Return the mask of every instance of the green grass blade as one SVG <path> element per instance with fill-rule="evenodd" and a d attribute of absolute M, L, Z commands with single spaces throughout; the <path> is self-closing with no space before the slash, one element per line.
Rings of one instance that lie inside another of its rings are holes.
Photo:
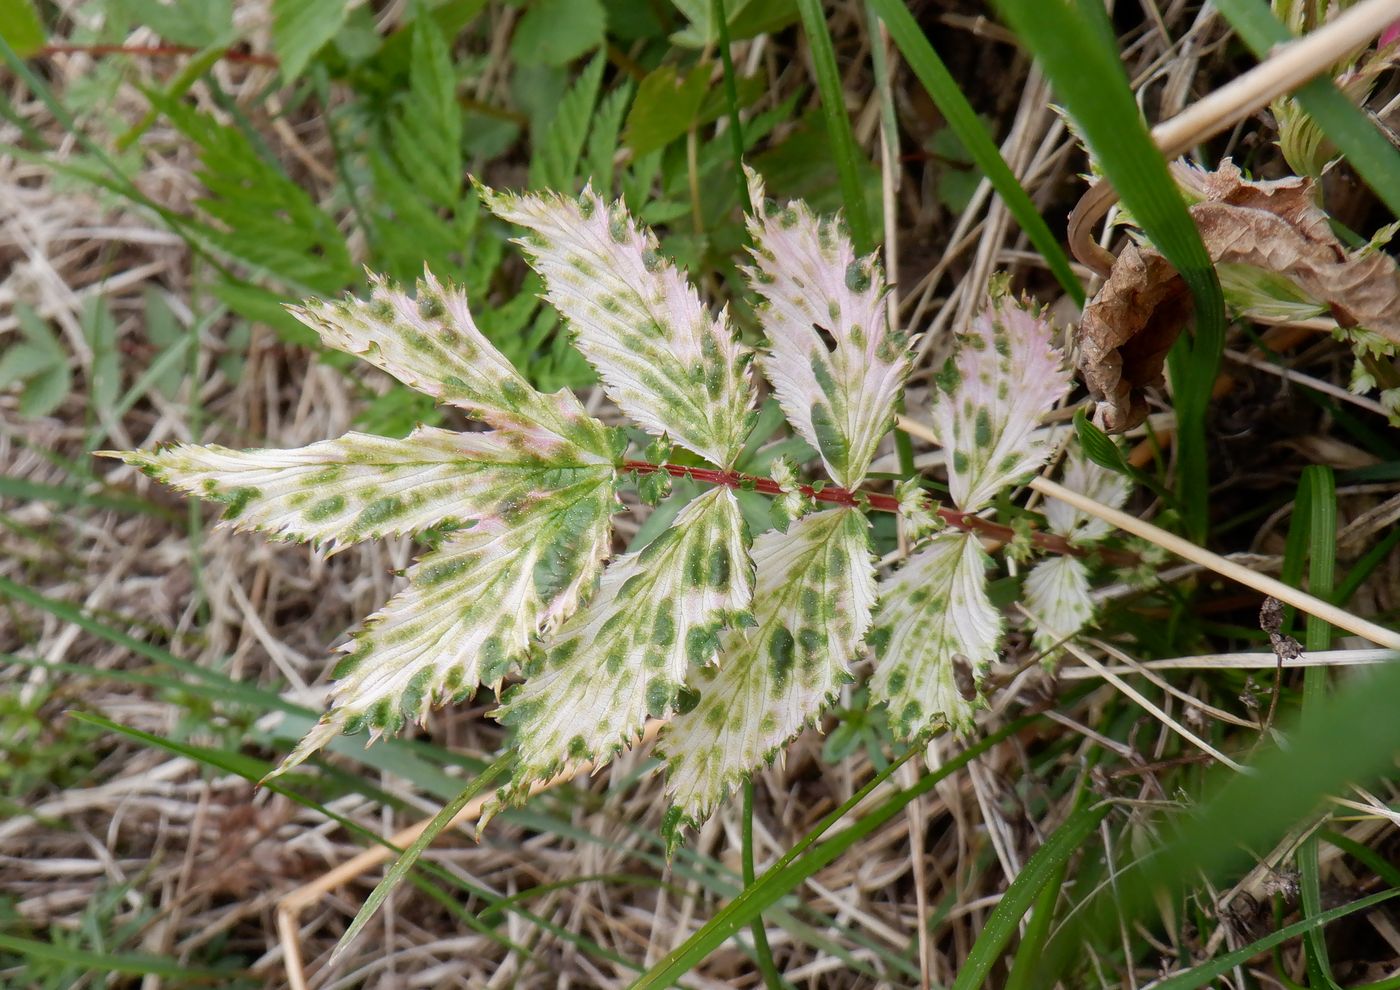
<path fill-rule="evenodd" d="M 92 974 L 124 974 L 136 976 L 152 975 L 174 980 L 183 985 L 184 981 L 202 984 L 222 985 L 234 978 L 248 975 L 245 971 L 230 969 L 226 970 L 191 967 L 183 964 L 177 959 L 139 954 L 128 954 L 93 952 L 7 934 L 0 934 L 0 950 L 16 953 L 24 957 L 49 963 L 80 967 Z"/>
<path fill-rule="evenodd" d="M 713 917 L 709 922 L 634 983 L 633 990 L 658 990 L 673 983 L 761 913 L 903 810 L 909 803 L 1012 734 L 1021 731 L 1032 720 L 1023 717 L 977 742 L 942 766 L 922 776 L 912 787 L 898 791 L 837 835 L 817 845 L 818 838 L 923 746 L 917 743 L 814 828 L 803 840 Z"/>
<path fill-rule="evenodd" d="M 0 474 L 0 498 L 12 498 L 28 501 L 39 501 L 50 502 L 67 507 L 77 507 L 143 514 L 174 521 L 181 517 L 173 511 L 133 495 L 89 492 L 82 488 L 48 484 Z"/>
<path fill-rule="evenodd" d="M 862 254 L 874 249 L 875 240 L 859 169 L 863 155 L 856 143 L 846 108 L 842 80 L 820 0 L 797 0 L 805 35 L 810 46 L 828 137 L 837 169 L 845 207 L 846 220 L 857 252 Z"/>
<path fill-rule="evenodd" d="M 1334 477 L 1331 468 L 1323 465 L 1311 465 L 1303 470 L 1299 488 L 1307 488 L 1309 592 L 1325 600 L 1330 599 L 1335 577 L 1337 509 Z M 1300 897 L 1305 918 L 1315 918 L 1322 914 L 1322 894 L 1317 837 L 1314 833 L 1304 840 L 1297 855 L 1300 872 Z M 1335 988 L 1325 939 L 1319 926 L 1305 934 L 1309 980 L 1312 985 Z M 1304 672 L 1303 719 L 1315 719 L 1325 701 L 1328 674 L 1326 667 L 1309 667 Z M 1331 627 L 1327 622 L 1309 614 L 1306 621 L 1304 648 L 1309 651 L 1327 650 L 1331 644 Z"/>
<path fill-rule="evenodd" d="M 745 889 L 752 887 L 755 881 L 755 873 L 753 851 L 753 804 L 754 788 L 752 779 L 744 781 L 743 790 L 741 866 Z M 766 990 L 781 990 L 783 983 L 775 965 L 767 938 L 762 915 L 760 912 L 752 922 L 751 928 L 758 965 Z"/>
<path fill-rule="evenodd" d="M 1078 810 L 1065 821 L 1028 860 L 999 901 L 958 972 L 952 990 L 975 990 L 985 985 L 992 968 L 1017 930 L 1022 917 L 1043 890 L 1062 873 L 1067 862 L 1110 810 L 1110 804 L 1100 804 Z"/>
<path fill-rule="evenodd" d="M 514 758 L 514 753 L 507 753 L 499 758 L 476 777 L 450 802 L 443 807 L 422 832 L 396 860 L 383 879 L 376 886 L 338 942 L 332 954 L 332 964 L 358 936 L 374 915 L 382 903 L 410 870 L 429 845 L 446 829 L 453 819 L 471 800 L 484 791 L 509 768 Z"/>
<path fill-rule="evenodd" d="M 1069 863 L 1066 857 L 1036 896 L 1031 917 L 1014 959 L 1004 990 L 1030 990 L 1034 987 L 1042 953 L 1049 935 L 1055 908 L 1059 898 Z"/>
<path fill-rule="evenodd" d="M 1333 80 L 1324 75 L 1300 87 L 1294 95 L 1305 110 L 1394 216 L 1400 217 L 1400 152 L 1376 127 L 1370 119 L 1337 88 Z M 1263 59 L 1275 45 L 1289 41 L 1293 36 L 1285 25 L 1277 19 L 1263 0 L 1219 0 L 1215 6 L 1256 56 Z"/>
<path fill-rule="evenodd" d="M 1023 43 L 1031 49 L 1112 185 L 1148 237 L 1180 274 L 1191 290 L 1195 305 L 1195 341 L 1188 343 L 1184 336 L 1173 350 L 1171 365 L 1178 418 L 1179 482 L 1187 530 L 1197 542 L 1204 542 L 1208 529 L 1208 468 L 1205 443 L 1205 417 L 1223 348 L 1225 328 L 1223 296 L 1215 270 L 1185 203 L 1143 122 L 1117 51 L 1106 44 L 1101 30 L 1083 8 L 1041 0 L 997 0 L 996 5 Z"/>
<path fill-rule="evenodd" d="M 1083 287 L 1073 272 L 1068 256 L 1041 216 L 1024 188 L 1006 163 L 983 123 L 914 19 L 901 0 L 870 0 L 905 60 L 981 172 L 985 175 L 1034 246 L 1038 250 L 1066 293 L 1081 306 L 1085 299 Z"/>
<path fill-rule="evenodd" d="M 1084 945 L 1116 930 L 1116 918 L 1138 919 L 1152 908 L 1154 892 L 1179 892 L 1202 876 L 1222 882 L 1254 863 L 1250 850 L 1269 847 L 1298 822 L 1305 820 L 1325 797 L 1351 782 L 1363 783 L 1391 769 L 1395 752 L 1400 749 L 1400 721 L 1394 717 L 1394 698 L 1400 695 L 1400 663 L 1353 672 L 1344 687 L 1325 698 L 1318 710 L 1286 731 L 1287 747 L 1271 747 L 1252 762 L 1249 773 L 1227 775 L 1206 801 L 1175 818 L 1175 837 L 1154 856 L 1119 874 L 1117 891 L 1101 890 L 1051 942 L 1044 969 L 1045 978 L 1054 979 L 1074 957 L 1082 956 Z"/>
<path fill-rule="evenodd" d="M 1277 930 L 1235 951 L 1153 985 L 1154 990 L 1194 990 L 1205 985 L 1255 956 L 1298 935 L 1316 931 L 1332 921 L 1369 908 L 1400 895 L 1400 890 L 1388 890 L 1347 904 Z"/>

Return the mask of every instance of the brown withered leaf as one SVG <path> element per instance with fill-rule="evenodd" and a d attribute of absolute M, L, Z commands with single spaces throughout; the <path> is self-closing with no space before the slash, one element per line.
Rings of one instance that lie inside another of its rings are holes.
<path fill-rule="evenodd" d="M 1078 331 L 1079 367 L 1087 387 L 1096 400 L 1102 427 L 1111 432 L 1127 430 L 1147 417 L 1146 389 L 1162 384 L 1165 357 L 1193 312 L 1191 292 L 1172 266 L 1157 251 L 1129 244 L 1119 255 L 1106 282 L 1084 312 Z"/>
<path fill-rule="evenodd" d="M 1173 166 L 1174 176 L 1189 198 L 1199 200 L 1189 208 L 1214 263 L 1238 265 L 1281 276 L 1328 311 L 1342 328 L 1364 327 L 1400 345 L 1400 273 L 1394 259 L 1382 251 L 1350 253 L 1332 232 L 1326 215 L 1316 204 L 1311 179 L 1297 178 L 1269 181 L 1246 181 L 1239 169 L 1227 160 L 1213 173 L 1178 163 Z M 1086 308 L 1078 332 L 1081 373 L 1099 405 L 1099 418 L 1106 430 L 1121 431 L 1140 423 L 1146 415 L 1145 389 L 1160 385 L 1165 356 L 1191 315 L 1191 301 L 1185 285 L 1172 267 L 1150 246 L 1129 245 L 1115 261 L 1105 284 Z"/>

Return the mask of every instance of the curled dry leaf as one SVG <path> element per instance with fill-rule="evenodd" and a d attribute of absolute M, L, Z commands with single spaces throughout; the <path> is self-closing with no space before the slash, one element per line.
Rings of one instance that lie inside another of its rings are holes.
<path fill-rule="evenodd" d="M 1214 173 L 1178 163 L 1172 167 L 1177 182 L 1192 203 L 1190 210 L 1210 256 L 1220 270 L 1228 304 L 1245 317 L 1276 318 L 1281 311 L 1298 316 L 1331 315 L 1342 329 L 1363 328 L 1400 345 L 1400 273 L 1392 256 L 1377 250 L 1348 251 L 1332 232 L 1326 215 L 1316 204 L 1312 180 L 1298 177 L 1272 181 L 1249 181 L 1228 159 Z M 1079 330 L 1080 368 L 1099 405 L 1100 419 L 1108 430 L 1125 430 L 1146 416 L 1145 389 L 1160 384 L 1164 357 L 1191 314 L 1190 295 L 1178 274 L 1153 247 L 1131 245 L 1118 256 L 1101 291 L 1087 306 Z"/>

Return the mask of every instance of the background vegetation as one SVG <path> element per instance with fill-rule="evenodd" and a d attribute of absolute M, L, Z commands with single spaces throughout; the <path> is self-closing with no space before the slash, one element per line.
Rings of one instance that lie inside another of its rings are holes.
<path fill-rule="evenodd" d="M 1133 448 L 1137 514 L 1389 626 L 1400 611 L 1400 443 L 1381 406 L 1348 393 L 1351 350 L 1328 336 L 1211 320 L 1218 290 L 1193 228 L 1167 205 L 1137 113 L 1162 121 L 1249 67 L 1278 25 L 1260 3 L 1077 4 L 779 0 L 395 0 L 20 0 L 0 9 L 0 663 L 0 984 L 16 987 L 282 985 L 273 910 L 279 896 L 450 800 L 504 745 L 486 696 L 369 750 L 350 738 L 275 789 L 253 789 L 323 707 L 329 644 L 388 597 L 413 548 L 394 539 L 328 556 L 207 527 L 211 514 L 87 456 L 92 449 L 182 440 L 290 448 L 356 428 L 391 435 L 454 417 L 385 377 L 318 350 L 281 303 L 365 288 L 363 267 L 411 280 L 424 265 L 467 286 L 483 331 L 541 387 L 591 389 L 590 374 L 466 176 L 501 187 L 605 190 L 661 230 L 663 246 L 755 330 L 735 272 L 743 246 L 733 138 L 774 194 L 844 211 L 856 240 L 885 249 L 904 327 L 924 332 L 908 405 L 916 420 L 932 378 L 999 269 L 1070 323 L 1093 281 L 1060 247 L 1089 161 L 1053 103 L 1062 102 L 1147 233 L 1192 281 L 1202 319 Z M 1100 562 L 1101 626 L 1081 650 L 1117 671 L 1109 682 L 1075 653 L 1051 676 L 1022 630 L 1003 659 L 985 736 L 899 752 L 858 691 L 755 781 L 751 814 L 737 797 L 667 866 L 658 824 L 665 805 L 645 751 L 496 819 L 479 843 L 444 837 L 342 961 L 326 959 L 377 875 L 340 889 L 304 915 L 300 939 L 314 986 L 758 986 L 1029 986 L 1060 972 L 1066 985 L 1400 986 L 1400 913 L 1384 899 L 1400 890 L 1397 674 L 1348 668 L 1395 654 L 1358 654 L 1323 623 L 1285 620 L 1306 647 L 1349 669 L 1276 672 L 1256 595 L 1120 537 L 1143 564 L 1124 573 Z M 1359 131 L 1338 113 L 1319 118 L 1348 158 L 1325 174 L 1322 199 L 1338 228 L 1363 242 L 1393 218 L 1377 194 L 1400 189 L 1395 150 L 1352 156 L 1396 127 L 1394 70 L 1375 79 Z M 1274 115 L 1259 113 L 1194 150 L 1207 166 L 1227 155 L 1262 178 L 1287 174 Z M 682 484 L 660 510 L 617 517 L 624 540 L 639 545 L 694 492 Z M 803 451 L 765 418 L 746 470 Z M 833 816 L 874 779 L 881 786 L 837 827 Z M 1015 564 L 994 589 L 1009 608 L 1020 592 Z M 892 446 L 876 469 L 897 477 L 902 454 Z M 1302 720 L 1284 751 L 1269 730 Z M 1258 768 L 1243 776 L 1218 765 L 1221 755 Z M 899 552 L 892 523 L 876 549 Z M 1007 500 L 1000 519 L 1034 518 Z"/>

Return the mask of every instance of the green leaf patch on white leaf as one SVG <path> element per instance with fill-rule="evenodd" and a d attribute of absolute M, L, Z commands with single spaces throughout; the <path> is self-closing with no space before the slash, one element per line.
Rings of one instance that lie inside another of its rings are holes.
<path fill-rule="evenodd" d="M 524 793 L 532 782 L 553 776 L 570 760 L 597 759 L 628 745 L 639 734 L 648 715 L 661 717 L 673 711 L 691 668 L 712 663 L 718 651 L 722 627 L 743 620 L 750 603 L 753 579 L 747 549 L 747 533 L 733 491 L 717 487 L 690 502 L 667 530 L 644 549 L 618 558 L 606 569 L 594 598 L 557 630 L 524 685 L 509 695 L 496 716 L 516 728 L 517 768 L 502 796 L 509 800 Z"/>
<path fill-rule="evenodd" d="M 598 473 L 548 494 L 506 521 L 490 517 L 470 529 L 450 534 L 440 549 L 428 554 L 407 572 L 409 585 L 372 616 L 341 650 L 346 654 L 334 672 L 333 706 L 277 770 L 278 774 L 296 765 L 337 735 L 368 728 L 374 736 L 398 731 L 407 720 L 421 720 L 433 704 L 470 697 L 482 682 L 498 689 L 502 677 L 520 668 L 539 630 L 553 628 L 575 611 L 581 598 L 591 589 L 610 547 L 610 517 L 616 503 L 612 476 Z"/>
<path fill-rule="evenodd" d="M 215 445 L 177 445 L 154 451 L 110 452 L 162 482 L 225 505 L 224 519 L 241 529 L 256 529 L 287 538 L 332 545 L 417 532 L 442 523 L 464 523 L 514 512 L 532 501 L 554 499 L 558 489 L 590 478 L 595 482 L 613 475 L 611 462 L 566 447 L 567 459 L 552 459 L 560 452 L 552 437 L 502 430 L 467 434 L 423 426 L 402 440 L 356 433 L 294 449 L 235 450 Z"/>
<path fill-rule="evenodd" d="M 295 317 L 317 332 L 326 345 L 358 357 L 415 389 L 442 402 L 462 408 L 474 418 L 498 428 L 513 429 L 534 435 L 560 452 L 571 447 L 607 460 L 616 453 L 610 434 L 600 422 L 587 415 L 575 395 L 565 389 L 549 395 L 538 392 L 476 327 L 463 291 L 440 282 L 427 271 L 413 296 L 379 276 L 373 277 L 371 297 L 367 301 L 352 297 L 338 301 L 313 300 L 288 309 Z"/>
<path fill-rule="evenodd" d="M 1047 319 L 1037 311 L 1003 293 L 996 293 L 987 309 L 977 317 L 971 332 L 961 338 L 948 378 L 934 400 L 932 414 L 934 429 L 948 451 L 949 491 L 956 506 L 967 513 L 983 508 L 1002 488 L 1039 468 L 1053 450 L 1048 442 L 1034 433 L 1040 419 L 1069 393 L 1069 376 L 1059 351 L 1051 343 L 1052 329 Z"/>
<path fill-rule="evenodd" d="M 818 716 L 843 683 L 850 679 L 848 662 L 854 658 L 870 624 L 876 589 L 866 516 L 854 509 L 835 509 L 804 516 L 784 533 L 772 529 L 756 538 L 752 554 L 756 566 L 755 625 L 726 632 L 718 665 L 701 671 L 695 680 L 700 702 L 663 728 L 660 746 L 668 755 L 669 785 L 673 803 L 664 826 L 673 845 L 683 825 L 698 827 L 724 796 Z"/>
<path fill-rule="evenodd" d="M 724 469 L 732 467 L 751 425 L 755 394 L 749 371 L 752 352 L 738 341 L 725 311 L 711 315 L 684 274 L 660 254 L 656 236 L 634 222 L 620 203 L 610 205 L 589 188 L 577 200 L 552 193 L 520 196 L 483 189 L 484 199 L 497 216 L 533 232 L 519 241 L 546 284 L 548 300 L 567 320 L 579 349 L 599 373 L 609 398 L 652 435 L 667 434 L 672 440 Z"/>
<path fill-rule="evenodd" d="M 763 216 L 748 218 L 756 265 L 746 270 L 751 286 L 764 300 L 758 312 L 770 345 L 759 362 L 791 424 L 819 452 L 830 476 L 845 488 L 859 487 L 883 437 L 893 428 L 896 403 L 909 368 L 909 340 L 888 327 L 885 277 L 874 255 L 858 258 L 837 217 L 818 218 L 800 201 L 784 205 L 764 200 L 764 185 L 755 172 L 747 171 L 751 199 Z"/>
<path fill-rule="evenodd" d="M 974 534 L 946 531 L 935 536 L 902 567 L 880 583 L 881 608 L 868 641 L 877 661 L 871 697 L 888 704 L 891 722 L 900 736 L 913 736 L 940 718 L 955 729 L 969 730 L 978 700 L 976 685 L 996 654 L 1003 627 L 1002 618 L 986 594 L 986 570 L 991 561 Z"/>

